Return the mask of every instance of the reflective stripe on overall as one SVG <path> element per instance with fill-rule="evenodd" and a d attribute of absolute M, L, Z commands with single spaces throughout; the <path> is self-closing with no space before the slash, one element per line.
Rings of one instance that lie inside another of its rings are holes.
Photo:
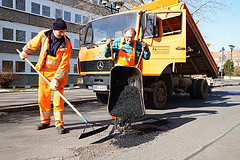
<path fill-rule="evenodd" d="M 116 65 L 130 66 L 134 66 L 135 64 L 135 58 L 136 44 L 136 40 L 134 40 L 133 48 L 132 53 L 128 53 L 123 51 L 122 48 L 123 40 L 125 39 L 121 38 L 119 50 L 118 54 L 117 63 Z"/>
<path fill-rule="evenodd" d="M 44 59 L 45 61 L 40 71 L 49 81 L 50 83 L 53 78 L 56 78 L 61 81 L 60 85 L 56 87 L 60 93 L 63 94 L 65 83 L 66 85 L 67 79 L 66 77 L 64 80 L 63 76 L 67 76 L 67 73 L 61 70 L 57 70 L 61 62 L 62 56 L 64 52 L 63 48 L 67 47 L 66 46 L 66 43 L 60 46 L 58 50 L 57 49 L 56 57 L 51 56 L 47 54 L 47 50 L 42 49 L 47 47 L 43 45 L 49 45 L 48 42 L 48 37 L 47 40 L 44 36 L 41 52 L 44 52 L 45 57 Z M 40 76 L 39 77 L 39 86 L 38 93 L 39 99 L 40 115 L 41 123 L 48 124 L 50 124 L 51 98 L 51 91 L 50 87 L 46 81 Z M 64 104 L 64 100 L 55 92 L 54 91 L 53 101 L 55 125 L 56 127 L 61 125 L 63 126 L 64 125 L 63 118 Z"/>

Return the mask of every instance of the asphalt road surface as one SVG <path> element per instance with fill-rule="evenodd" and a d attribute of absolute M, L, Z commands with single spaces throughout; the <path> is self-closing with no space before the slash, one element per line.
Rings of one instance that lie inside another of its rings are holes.
<path fill-rule="evenodd" d="M 69 133 L 60 136 L 52 123 L 50 128 L 39 131 L 35 130 L 35 126 L 39 124 L 39 114 L 37 110 L 29 111 L 23 111 L 10 113 L 4 112 L 0 112 L 0 159 L 9 160 L 14 159 L 43 160 L 47 159 L 58 160 L 92 159 L 105 160 L 119 159 L 130 160 L 136 159 L 167 160 L 186 160 L 190 159 L 197 160 L 202 159 L 207 160 L 211 160 L 215 159 L 220 160 L 235 160 L 240 158 L 240 113 L 239 109 L 240 105 L 240 86 L 226 86 L 215 88 L 206 100 L 193 100 L 187 95 L 175 95 L 168 98 L 167 104 L 165 110 L 157 110 L 147 109 L 145 116 L 132 126 L 133 128 L 131 132 L 120 134 L 116 132 L 110 136 L 108 136 L 111 130 L 112 125 L 105 131 L 93 136 L 83 139 L 78 139 L 84 126 L 83 121 L 67 106 L 64 114 L 65 127 Z M 90 121 L 102 124 L 111 124 L 111 118 L 107 111 L 106 106 L 96 101 L 90 101 L 79 104 L 75 104 L 78 110 Z"/>

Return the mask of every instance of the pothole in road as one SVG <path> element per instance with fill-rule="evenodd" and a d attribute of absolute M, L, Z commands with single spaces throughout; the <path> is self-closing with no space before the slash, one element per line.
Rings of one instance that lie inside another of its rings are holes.
<path fill-rule="evenodd" d="M 165 131 L 166 131 L 170 128 L 168 127 L 169 121 L 167 120 L 154 120 L 153 118 L 152 122 L 143 122 L 139 124 L 132 125 L 132 129 L 131 130 L 120 135 L 114 138 L 111 142 L 111 144 L 120 148 L 127 148 L 137 146 L 144 143 L 151 141 L 162 132 Z"/>
<path fill-rule="evenodd" d="M 79 158 L 80 159 L 92 159 L 103 156 L 116 150 L 126 148 L 130 148 L 151 141 L 157 136 L 163 132 L 169 130 L 168 126 L 169 122 L 169 121 L 165 119 L 163 120 L 147 120 L 147 121 L 132 125 L 132 129 L 130 131 L 122 133 L 123 134 L 115 133 L 115 135 L 106 143 L 100 143 L 84 147 L 77 148 L 74 152 L 75 156 Z"/>

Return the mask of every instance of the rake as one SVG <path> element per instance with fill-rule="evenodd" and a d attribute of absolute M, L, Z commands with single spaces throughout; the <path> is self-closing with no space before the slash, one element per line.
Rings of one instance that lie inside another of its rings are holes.
<path fill-rule="evenodd" d="M 79 139 L 85 138 L 101 132 L 105 130 L 110 126 L 108 125 L 104 126 L 102 125 L 90 122 L 73 106 L 58 90 L 55 90 L 56 93 L 57 91 L 57 93 L 75 112 L 85 123 L 85 126 L 82 132 L 79 137 Z M 46 77 L 41 73 L 37 70 L 36 70 L 34 65 L 27 59 L 29 58 L 25 58 L 25 61 L 40 75 L 50 86 L 50 83 Z M 92 130 L 93 131 L 85 132 L 85 131 L 87 127 L 88 125 Z M 95 129 L 93 128 L 94 124 L 96 126 L 101 126 L 101 128 Z M 19 54 L 21 53 L 17 48 L 16 50 Z"/>

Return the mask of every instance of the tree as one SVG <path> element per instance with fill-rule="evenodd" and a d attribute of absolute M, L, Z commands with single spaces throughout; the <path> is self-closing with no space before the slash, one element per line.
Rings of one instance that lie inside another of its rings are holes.
<path fill-rule="evenodd" d="M 225 75 L 229 75 L 230 69 L 230 59 L 228 59 L 223 66 Z M 231 69 L 231 73 L 235 72 L 234 71 L 234 62 L 232 62 Z"/>
<path fill-rule="evenodd" d="M 7 71 L 5 72 L 1 72 L 0 75 L 0 88 L 9 88 L 10 84 L 15 80 L 17 79 L 17 75 L 13 73 L 12 69 L 7 69 Z"/>
<path fill-rule="evenodd" d="M 193 17 L 197 18 L 195 19 L 200 19 L 205 21 L 209 21 L 212 22 L 213 20 L 212 16 L 216 16 L 217 11 L 225 11 L 229 8 L 229 4 L 225 1 L 221 0 L 182 0 L 180 1 L 184 1 L 187 5 Z"/>

